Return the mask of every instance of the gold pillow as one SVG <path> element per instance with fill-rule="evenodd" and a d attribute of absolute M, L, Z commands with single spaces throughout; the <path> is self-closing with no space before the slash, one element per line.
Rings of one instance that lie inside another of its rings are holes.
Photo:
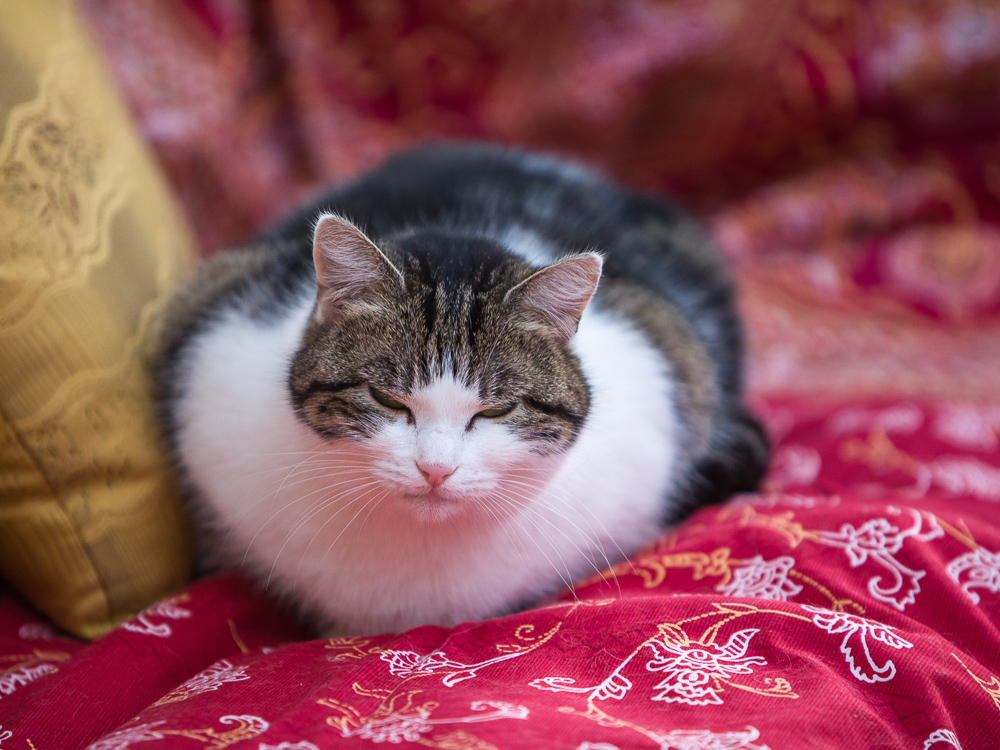
<path fill-rule="evenodd" d="M 97 637 L 150 603 L 186 584 L 192 566 L 189 534 L 158 438 L 146 364 L 158 311 L 180 275 L 190 266 L 193 244 L 160 174 L 140 143 L 84 28 L 65 0 L 8 3 L 0 17 L 0 118 L 5 123 L 0 149 L 0 575 L 58 625 L 85 639 Z"/>

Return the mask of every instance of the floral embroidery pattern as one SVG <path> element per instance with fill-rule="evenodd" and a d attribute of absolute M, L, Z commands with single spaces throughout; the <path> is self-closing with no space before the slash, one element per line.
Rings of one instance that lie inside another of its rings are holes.
<path fill-rule="evenodd" d="M 896 675 L 896 668 L 893 660 L 887 660 L 881 667 L 873 659 L 870 648 L 869 637 L 896 650 L 913 648 L 913 644 L 895 634 L 891 628 L 858 616 L 802 605 L 805 610 L 813 614 L 812 623 L 831 634 L 845 633 L 839 649 L 844 655 L 852 674 L 859 680 L 870 683 L 890 681 Z M 856 662 L 856 652 L 858 645 L 864 656 L 868 669 Z"/>
<path fill-rule="evenodd" d="M 178 601 L 182 601 L 184 597 L 175 597 L 158 603 L 148 608 L 135 617 L 133 621 L 125 623 L 121 626 L 128 631 L 151 636 L 166 638 L 172 636 L 172 627 L 167 623 L 154 623 L 150 618 L 161 617 L 175 620 L 191 618 L 192 612 L 176 605 Z"/>
<path fill-rule="evenodd" d="M 923 750 L 930 750 L 934 744 L 941 742 L 945 742 L 951 745 L 956 750 L 963 750 L 957 737 L 951 730 L 945 729 L 938 729 L 933 731 L 924 743 Z"/>
<path fill-rule="evenodd" d="M 57 672 L 58 668 L 57 664 L 68 659 L 69 655 L 63 652 L 52 652 L 36 650 L 29 654 L 13 655 L 1 658 L 0 662 L 4 661 L 13 662 L 13 666 L 0 669 L 0 698 L 11 695 L 19 688 L 33 682 L 43 676 Z"/>
<path fill-rule="evenodd" d="M 903 611 L 907 605 L 913 604 L 920 589 L 919 581 L 926 575 L 925 571 L 913 570 L 895 558 L 907 538 L 925 542 L 943 536 L 944 532 L 932 516 L 924 530 L 924 516 L 914 509 L 907 509 L 913 519 L 913 525 L 905 529 L 901 529 L 884 518 L 871 519 L 858 528 L 848 523 L 843 524 L 838 532 L 819 531 L 819 541 L 823 544 L 840 548 L 845 551 L 852 567 L 857 567 L 870 560 L 879 564 L 891 574 L 892 580 L 888 586 L 882 586 L 883 576 L 874 576 L 869 579 L 868 591 L 876 599 Z"/>
<path fill-rule="evenodd" d="M 518 627 L 513 635 L 522 643 L 508 644 L 498 644 L 497 648 L 505 654 L 473 664 L 466 664 L 450 659 L 444 652 L 437 650 L 423 656 L 412 651 L 392 650 L 380 650 L 380 658 L 389 664 L 389 670 L 392 675 L 406 678 L 445 673 L 442 682 L 445 686 L 450 687 L 477 676 L 478 670 L 511 659 L 521 656 L 541 646 L 552 638 L 561 626 L 561 622 L 539 637 L 530 636 L 535 627 L 529 624 Z"/>
<path fill-rule="evenodd" d="M 734 568 L 732 580 L 728 583 L 720 583 L 714 589 L 724 595 L 750 597 L 786 601 L 802 591 L 802 587 L 789 580 L 788 576 L 795 562 L 794 557 L 782 556 L 767 562 L 759 555 Z"/>
<path fill-rule="evenodd" d="M 247 740 L 268 730 L 270 723 L 258 716 L 247 714 L 243 715 L 226 715 L 219 718 L 219 723 L 226 726 L 235 725 L 233 729 L 222 731 L 209 727 L 185 730 L 160 730 L 160 734 L 180 736 L 199 741 L 206 745 L 206 750 L 222 750 L 238 742 Z"/>
<path fill-rule="evenodd" d="M 363 739 L 378 743 L 386 742 L 398 744 L 404 741 L 418 742 L 437 725 L 456 724 L 467 724 L 493 721 L 501 719 L 528 719 L 529 709 L 523 706 L 499 701 L 476 701 L 471 703 L 470 710 L 481 713 L 457 717 L 432 719 L 431 715 L 438 706 L 437 702 L 427 702 L 418 706 L 413 706 L 412 697 L 420 690 L 409 694 L 403 707 L 363 718 L 352 706 L 333 699 L 322 699 L 319 704 L 339 710 L 343 716 L 330 718 L 326 721 L 340 730 L 342 737 Z"/>
<path fill-rule="evenodd" d="M 88 746 L 87 750 L 127 750 L 131 744 L 148 741 L 162 739 L 165 735 L 153 729 L 167 723 L 162 721 L 141 724 L 137 726 L 116 731 Z"/>
<path fill-rule="evenodd" d="M 755 727 L 749 726 L 742 731 L 722 732 L 714 732 L 707 730 L 674 730 L 663 733 L 647 730 L 642 732 L 659 744 L 659 750 L 770 750 L 769 746 L 754 743 L 761 735 Z M 584 742 L 579 745 L 577 750 L 620 750 L 618 746 L 610 743 L 601 743 Z"/>
<path fill-rule="evenodd" d="M 245 667 L 236 667 L 227 660 L 223 659 L 193 677 L 172 691 L 166 694 L 153 704 L 158 706 L 185 700 L 195 695 L 203 693 L 216 691 L 226 683 L 242 681 L 250 679 Z"/>
<path fill-rule="evenodd" d="M 975 604 L 980 604 L 980 594 L 969 590 L 976 587 L 984 588 L 993 593 L 1000 591 L 1000 553 L 993 553 L 982 547 L 978 547 L 952 560 L 947 567 L 947 573 L 956 583 L 960 583 L 962 588 Z M 964 583 L 960 580 L 963 574 L 968 574 Z"/>

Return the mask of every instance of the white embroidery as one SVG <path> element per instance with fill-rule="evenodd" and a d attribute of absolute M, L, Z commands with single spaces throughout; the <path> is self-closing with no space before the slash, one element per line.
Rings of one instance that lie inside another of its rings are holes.
<path fill-rule="evenodd" d="M 942 407 L 938 415 L 933 428 L 936 436 L 943 440 L 961 448 L 992 452 L 1000 445 L 1000 407 L 989 407 L 971 404 L 947 404 Z"/>
<path fill-rule="evenodd" d="M 240 681 L 244 681 L 249 679 L 245 666 L 237 667 L 227 660 L 223 659 L 217 662 L 185 682 L 158 700 L 156 705 L 187 699 L 191 696 L 208 692 L 216 692 L 223 684 Z"/>
<path fill-rule="evenodd" d="M 1000 469 L 973 458 L 943 457 L 930 464 L 929 468 L 935 484 L 953 495 L 968 495 L 981 500 L 1000 502 Z"/>
<path fill-rule="evenodd" d="M 166 638 L 172 635 L 172 629 L 168 623 L 155 623 L 149 618 L 154 617 L 163 617 L 176 620 L 189 618 L 193 615 L 189 610 L 179 607 L 173 601 L 168 599 L 153 605 L 142 612 L 132 621 L 122 624 L 123 628 L 132 632 L 147 635 Z"/>
<path fill-rule="evenodd" d="M 764 666 L 768 662 L 761 656 L 745 656 L 750 641 L 759 629 L 746 629 L 733 634 L 725 646 L 672 639 L 666 633 L 644 644 L 656 653 L 645 665 L 648 671 L 665 673 L 664 679 L 654 686 L 651 700 L 684 703 L 691 705 L 722 704 L 716 680 L 725 679 L 734 674 L 752 674 L 752 666 Z M 560 692 L 589 693 L 589 700 L 622 700 L 633 687 L 632 682 L 621 673 L 636 654 L 621 663 L 607 678 L 597 685 L 576 687 L 574 678 L 548 677 L 534 679 L 529 685 L 540 690 Z"/>
<path fill-rule="evenodd" d="M 982 547 L 978 547 L 952 560 L 947 567 L 948 574 L 957 583 L 961 583 L 960 577 L 964 573 L 968 573 L 968 579 L 961 584 L 964 591 L 977 605 L 980 601 L 980 596 L 976 593 L 969 590 L 974 587 L 985 588 L 992 593 L 1000 592 L 1000 553 L 993 553 Z"/>
<path fill-rule="evenodd" d="M 0 724 L 0 745 L 4 741 L 12 738 L 13 734 L 10 730 L 3 730 L 3 726 Z"/>
<path fill-rule="evenodd" d="M 883 409 L 855 407 L 847 408 L 836 413 L 827 420 L 827 430 L 836 435 L 854 432 L 861 432 L 877 429 L 887 434 L 912 434 L 924 423 L 924 415 L 920 408 L 910 403 L 902 403 Z"/>
<path fill-rule="evenodd" d="M 164 735 L 152 729 L 164 725 L 165 720 L 151 723 L 143 724 L 130 728 L 117 731 L 89 745 L 85 750 L 127 750 L 132 743 L 163 739 Z"/>
<path fill-rule="evenodd" d="M 685 703 L 691 705 L 723 704 L 715 679 L 725 679 L 734 674 L 752 674 L 752 666 L 763 666 L 768 663 L 762 656 L 745 656 L 750 642 L 760 629 L 746 629 L 733 634 L 725 646 L 720 647 L 714 643 L 707 645 L 699 643 L 669 642 L 666 637 L 648 643 L 657 655 L 646 664 L 646 670 L 665 673 L 664 679 L 654 687 L 655 693 L 651 699 L 657 701 Z"/>
<path fill-rule="evenodd" d="M 519 719 L 527 719 L 530 713 L 528 707 L 497 701 L 476 701 L 469 707 L 474 711 L 480 712 L 493 709 L 491 713 L 444 719 L 430 719 L 431 711 L 421 710 L 408 714 L 390 716 L 383 719 L 367 720 L 357 727 L 342 729 L 342 737 L 356 737 L 377 743 L 388 742 L 396 745 L 403 741 L 416 742 L 435 725 L 446 724 L 486 722 L 504 718 Z"/>
<path fill-rule="evenodd" d="M 812 484 L 818 475 L 822 464 L 819 452 L 812 447 L 797 445 L 785 445 L 776 451 L 771 463 L 768 476 L 769 484 L 779 488 L 791 486 L 807 486 Z"/>
<path fill-rule="evenodd" d="M 956 750 L 963 750 L 956 735 L 951 730 L 941 728 L 936 730 L 931 733 L 927 740 L 925 740 L 923 750 L 929 750 L 935 744 L 939 742 L 946 742 L 953 746 Z"/>
<path fill-rule="evenodd" d="M 269 729 L 269 722 L 258 716 L 254 715 L 226 715 L 219 718 L 220 724 L 241 724 L 241 728 L 254 735 L 260 734 Z"/>
<path fill-rule="evenodd" d="M 733 579 L 727 583 L 717 585 L 714 590 L 729 596 L 742 596 L 785 601 L 801 592 L 802 587 L 789 580 L 788 575 L 795 562 L 794 557 L 782 556 L 768 562 L 758 555 L 733 569 Z"/>
<path fill-rule="evenodd" d="M 478 670 L 490 665 L 520 656 L 526 651 L 516 651 L 473 664 L 467 664 L 449 659 L 443 651 L 434 651 L 424 656 L 411 651 L 389 650 L 381 651 L 380 658 L 389 664 L 390 673 L 395 676 L 404 677 L 425 676 L 442 672 L 449 672 L 442 680 L 445 686 L 450 687 L 477 676 Z"/>
<path fill-rule="evenodd" d="M 21 625 L 18 631 L 18 637 L 25 640 L 44 640 L 48 641 L 60 637 L 55 629 L 49 624 L 38 622 L 29 622 Z"/>
<path fill-rule="evenodd" d="M 619 746 L 608 743 L 600 742 L 595 743 L 587 741 L 580 743 L 576 750 L 620 750 Z"/>
<path fill-rule="evenodd" d="M 272 745 L 263 743 L 259 743 L 258 750 L 320 750 L 316 745 L 306 740 L 301 740 L 295 743 L 287 742 L 283 742 L 278 745 Z"/>
<path fill-rule="evenodd" d="M 759 738 L 761 733 L 754 727 L 748 726 L 742 731 L 723 732 L 717 733 L 706 730 L 674 730 L 664 734 L 649 732 L 649 736 L 660 744 L 660 750 L 771 750 L 767 745 L 752 743 Z"/>
<path fill-rule="evenodd" d="M 881 587 L 883 576 L 873 576 L 868 583 L 868 591 L 876 599 L 903 611 L 906 606 L 913 603 L 920 590 L 919 580 L 925 576 L 926 572 L 911 569 L 897 560 L 895 554 L 899 552 L 905 540 L 911 537 L 919 541 L 927 541 L 943 536 L 943 531 L 931 515 L 928 529 L 923 531 L 924 517 L 917 510 L 907 509 L 915 521 L 910 528 L 902 530 L 883 517 L 866 521 L 859 529 L 848 523 L 842 525 L 839 532 L 821 531 L 818 539 L 820 543 L 844 549 L 852 567 L 857 567 L 871 559 L 887 569 L 894 576 L 890 587 Z"/>
<path fill-rule="evenodd" d="M 737 507 L 748 506 L 758 508 L 774 508 L 780 506 L 799 508 L 837 507 L 840 503 L 840 497 L 836 495 L 824 496 L 801 495 L 792 493 L 777 492 L 757 495 L 744 495 L 738 496 L 728 503 L 728 507 Z"/>
<path fill-rule="evenodd" d="M 47 674 L 59 671 L 54 664 L 42 663 L 34 666 L 26 666 L 0 674 L 0 696 L 6 696 L 11 694 L 17 689 Z"/>
<path fill-rule="evenodd" d="M 831 634 L 845 634 L 840 647 L 852 674 L 859 680 L 870 683 L 885 682 L 893 679 L 896 673 L 896 668 L 893 660 L 887 660 L 884 665 L 878 666 L 873 659 L 870 650 L 869 637 L 897 650 L 913 648 L 913 644 L 895 634 L 892 628 L 858 616 L 819 608 L 808 605 L 802 605 L 803 609 L 813 614 L 812 621 L 816 626 Z M 864 669 L 862 665 L 856 664 L 855 655 L 856 642 L 860 643 L 861 650 L 870 669 Z"/>

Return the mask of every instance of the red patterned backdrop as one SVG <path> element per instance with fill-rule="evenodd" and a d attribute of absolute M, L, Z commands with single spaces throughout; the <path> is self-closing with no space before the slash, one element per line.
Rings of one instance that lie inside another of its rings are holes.
<path fill-rule="evenodd" d="M 492 621 L 363 638 L 287 643 L 302 635 L 231 576 L 203 581 L 90 646 L 68 641 L 10 601 L 0 617 L 0 744 L 44 748 L 211 747 L 308 750 L 348 743 L 460 748 L 568 747 L 574 750 L 849 747 L 987 750 L 1000 742 L 1000 5 L 986 0 L 793 0 L 397 1 L 79 0 L 143 133 L 160 156 L 208 253 L 239 242 L 323 183 L 342 181 L 402 145 L 432 137 L 486 138 L 551 150 L 590 162 L 628 183 L 672 195 L 701 214 L 734 266 L 749 331 L 751 395 L 776 441 L 774 464 L 764 491 L 703 512 L 616 571 L 617 584 L 586 580 L 548 607 Z"/>

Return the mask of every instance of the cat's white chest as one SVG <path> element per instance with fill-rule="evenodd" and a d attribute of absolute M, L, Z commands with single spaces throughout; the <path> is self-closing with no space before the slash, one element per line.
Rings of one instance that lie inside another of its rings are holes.
<path fill-rule="evenodd" d="M 218 529 L 223 562 L 248 568 L 272 590 L 290 596 L 346 632 L 395 631 L 426 623 L 446 625 L 489 616 L 535 599 L 632 552 L 656 536 L 675 473 L 680 429 L 664 359 L 629 325 L 600 312 L 585 312 L 573 344 L 591 389 L 591 407 L 584 428 L 541 494 L 526 488 L 506 506 L 481 510 L 441 523 L 413 518 L 363 470 L 372 455 L 349 440 L 326 443 L 295 416 L 287 392 L 288 369 L 312 307 L 312 299 L 306 299 L 294 313 L 275 323 L 256 322 L 237 314 L 228 315 L 194 340 L 187 361 L 184 394 L 178 407 L 178 447 Z"/>

